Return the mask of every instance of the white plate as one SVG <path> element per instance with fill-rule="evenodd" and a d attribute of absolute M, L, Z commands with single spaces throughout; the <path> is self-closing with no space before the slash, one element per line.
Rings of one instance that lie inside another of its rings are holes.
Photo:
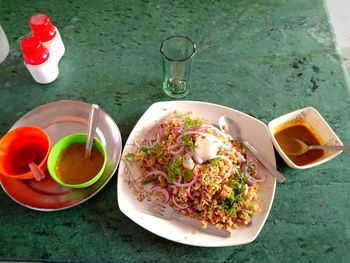
<path fill-rule="evenodd" d="M 230 246 L 248 243 L 255 240 L 262 228 L 268 216 L 274 197 L 276 182 L 272 176 L 267 176 L 267 180 L 261 185 L 258 195 L 258 199 L 259 209 L 253 217 L 253 224 L 247 227 L 243 226 L 233 231 L 230 238 L 226 238 L 215 236 L 199 231 L 195 231 L 194 228 L 176 220 L 167 221 L 138 211 L 136 204 L 143 204 L 137 200 L 136 192 L 139 194 L 137 198 L 142 199 L 145 195 L 135 183 L 134 178 L 138 176 L 138 172 L 135 166 L 131 166 L 127 162 L 122 160 L 120 164 L 118 176 L 118 204 L 121 211 L 129 218 L 142 227 L 157 235 L 170 240 L 188 245 L 208 247 L 217 247 Z M 144 114 L 135 126 L 128 139 L 124 148 L 122 156 L 134 150 L 133 142 L 140 142 L 145 135 L 145 131 L 153 127 L 155 123 L 170 113 L 175 111 L 184 112 L 192 111 L 194 117 L 202 117 L 211 123 L 218 124 L 218 120 L 221 115 L 225 115 L 230 117 L 238 123 L 241 128 L 243 137 L 251 143 L 257 150 L 261 152 L 270 163 L 275 167 L 275 158 L 273 146 L 270 139 L 267 127 L 264 123 L 244 113 L 222 106 L 203 102 L 185 101 L 172 101 L 168 102 L 159 102 L 152 105 Z M 259 167 L 259 173 L 266 173 L 265 169 Z"/>

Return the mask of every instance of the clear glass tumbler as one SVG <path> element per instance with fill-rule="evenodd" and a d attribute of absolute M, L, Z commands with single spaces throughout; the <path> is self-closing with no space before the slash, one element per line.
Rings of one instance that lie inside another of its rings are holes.
<path fill-rule="evenodd" d="M 188 38 L 183 36 L 172 36 L 163 41 L 160 50 L 162 55 L 163 73 L 163 89 L 166 94 L 171 97 L 178 98 L 183 97 L 189 93 L 190 87 L 189 83 L 191 75 L 192 59 L 195 52 L 196 48 L 195 44 Z"/>

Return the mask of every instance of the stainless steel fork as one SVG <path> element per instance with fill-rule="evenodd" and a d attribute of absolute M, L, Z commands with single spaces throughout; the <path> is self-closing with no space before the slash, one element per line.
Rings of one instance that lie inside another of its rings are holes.
<path fill-rule="evenodd" d="M 201 222 L 197 219 L 181 215 L 170 206 L 162 202 L 155 200 L 156 201 L 144 202 L 137 206 L 140 211 L 148 214 L 154 216 L 168 220 L 176 219 L 194 227 L 198 230 L 209 234 L 223 237 L 228 238 L 231 236 L 231 233 L 223 229 L 218 229 L 209 223 L 206 228 L 202 228 Z"/>

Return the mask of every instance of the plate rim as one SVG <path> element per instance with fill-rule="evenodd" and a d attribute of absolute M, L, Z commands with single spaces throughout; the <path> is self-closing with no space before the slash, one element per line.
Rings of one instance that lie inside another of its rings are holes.
<path fill-rule="evenodd" d="M 271 210 L 275 195 L 276 189 L 276 181 L 277 180 L 273 179 L 272 191 L 271 196 L 271 201 L 268 206 L 266 215 L 261 225 L 256 233 L 249 240 L 237 243 L 231 244 L 208 245 L 198 244 L 195 242 L 186 242 L 172 238 L 166 237 L 147 228 L 140 224 L 125 210 L 123 205 L 121 204 L 119 188 L 123 186 L 122 184 L 125 184 L 123 176 L 124 171 L 121 169 L 119 169 L 117 177 L 117 187 L 118 189 L 117 194 L 117 198 L 118 206 L 121 212 L 135 223 L 144 229 L 158 236 L 168 240 L 182 244 L 199 247 L 224 247 L 240 245 L 247 244 L 253 242 L 257 238 L 266 222 Z M 129 142 L 134 132 L 136 127 L 140 125 L 141 121 L 148 113 L 153 107 L 156 108 L 159 104 L 163 104 L 166 108 L 166 105 L 171 104 L 189 104 L 209 105 L 212 107 L 216 107 L 224 109 L 244 116 L 253 120 L 261 125 L 263 125 L 270 142 L 272 151 L 271 153 L 271 157 L 274 161 L 270 164 L 276 169 L 276 158 L 273 144 L 270 139 L 268 127 L 265 123 L 258 119 L 238 110 L 225 106 L 218 104 L 208 102 L 188 100 L 174 100 L 172 101 L 162 101 L 156 102 L 150 105 L 145 111 L 134 126 L 127 139 L 124 147 L 122 153 L 122 157 L 125 153 L 125 147 Z M 138 211 L 135 209 L 136 213 L 141 213 L 143 217 L 151 217 L 151 216 Z M 119 164 L 124 167 L 123 159 Z M 156 220 L 163 220 L 158 218 L 152 217 Z M 154 118 L 155 121 L 158 118 Z M 141 216 L 137 216 L 138 219 Z"/>

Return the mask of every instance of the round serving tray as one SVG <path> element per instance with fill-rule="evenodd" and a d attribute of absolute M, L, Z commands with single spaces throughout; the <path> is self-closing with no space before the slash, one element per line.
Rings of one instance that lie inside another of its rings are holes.
<path fill-rule="evenodd" d="M 39 182 L 33 179 L 29 180 L 21 180 L 13 179 L 0 175 L 1 186 L 10 198 L 19 204 L 32 209 L 42 211 L 53 211 L 66 209 L 81 204 L 99 192 L 104 187 L 114 174 L 120 161 L 121 156 L 122 144 L 121 134 L 115 122 L 107 113 L 100 109 L 98 124 L 96 130 L 96 135 L 105 147 L 107 152 L 107 163 L 106 168 L 102 176 L 96 183 L 89 187 L 81 189 L 66 188 L 56 183 L 48 174 L 44 179 Z M 64 100 L 46 104 L 38 107 L 29 112 L 19 119 L 10 129 L 11 130 L 17 127 L 27 125 L 34 125 L 43 128 L 48 134 L 51 139 L 53 144 L 63 137 L 72 133 L 87 132 L 87 127 L 90 108 L 91 104 L 79 101 L 69 100 Z"/>

